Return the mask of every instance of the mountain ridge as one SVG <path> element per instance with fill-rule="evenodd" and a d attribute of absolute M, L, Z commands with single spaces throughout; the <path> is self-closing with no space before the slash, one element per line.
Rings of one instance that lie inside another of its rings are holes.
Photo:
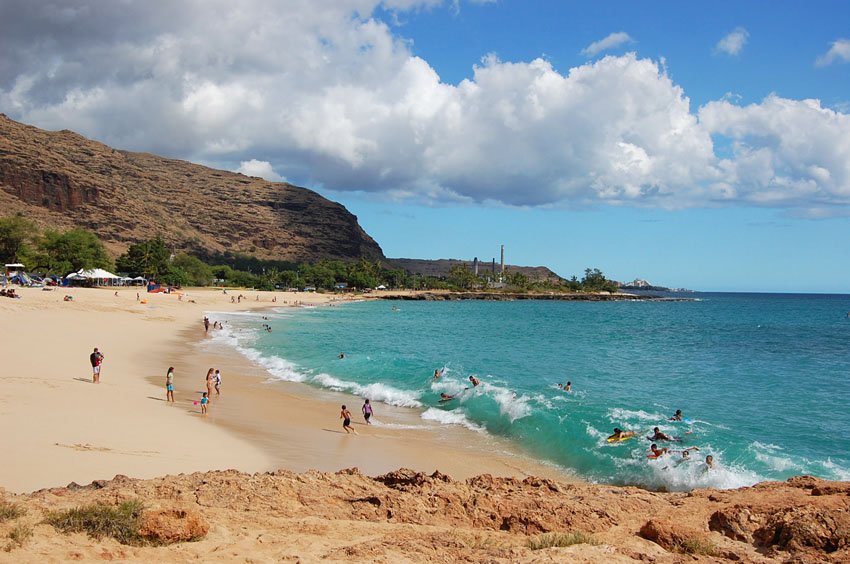
<path fill-rule="evenodd" d="M 42 227 L 63 228 L 82 227 L 96 232 L 113 255 L 120 254 L 131 244 L 160 235 L 175 251 L 217 253 L 242 253 L 262 259 L 312 262 L 323 259 L 384 259 L 383 251 L 344 206 L 325 198 L 311 190 L 286 183 L 277 183 L 152 154 L 119 150 L 69 130 L 50 132 L 15 121 L 0 113 L 0 208 L 6 213 L 22 213 Z"/>

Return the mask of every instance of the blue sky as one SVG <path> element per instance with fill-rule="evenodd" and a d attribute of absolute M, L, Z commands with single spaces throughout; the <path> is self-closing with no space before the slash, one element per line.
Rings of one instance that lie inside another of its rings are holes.
<path fill-rule="evenodd" d="M 518 0 L 273 0 L 104 3 L 78 0 L 55 5 L 9 0 L 1 5 L 0 109 L 10 117 L 48 129 L 71 129 L 119 148 L 147 151 L 306 186 L 346 205 L 390 257 L 491 259 L 505 243 L 509 263 L 548 266 L 567 278 L 595 266 L 617 280 L 644 278 L 654 283 L 704 290 L 847 292 L 850 278 L 850 87 L 850 3 L 838 1 L 790 2 L 582 2 Z"/>

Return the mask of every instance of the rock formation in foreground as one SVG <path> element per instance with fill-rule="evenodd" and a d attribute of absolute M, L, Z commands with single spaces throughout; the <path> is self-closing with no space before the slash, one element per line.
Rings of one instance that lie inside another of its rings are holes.
<path fill-rule="evenodd" d="M 331 259 L 384 258 L 380 246 L 357 224 L 357 218 L 339 204 L 329 201 L 313 191 L 284 183 L 277 183 L 149 154 L 117 150 L 70 131 L 49 132 L 13 121 L 0 113 L 0 215 L 20 212 L 43 226 L 55 228 L 82 227 L 96 232 L 115 255 L 124 251 L 130 244 L 160 235 L 177 250 L 210 252 L 239 252 L 260 258 L 298 262 Z"/>
<path fill-rule="evenodd" d="M 333 474 L 314 472 L 299 474 L 286 471 L 250 475 L 230 470 L 143 480 L 120 477 L 82 487 L 77 484 L 20 495 L 2 494 L 2 503 L 25 511 L 24 515 L 0 523 L 0 536 L 5 537 L 15 528 L 33 527 L 20 546 L 9 541 L 8 554 L 0 552 L 0 561 L 31 562 L 82 560 L 179 561 L 212 559 L 216 561 L 357 562 L 675 562 L 850 562 L 850 483 L 802 477 L 731 491 L 703 490 L 686 493 L 656 493 L 636 488 L 562 483 L 540 478 L 494 478 L 486 474 L 459 482 L 439 473 L 428 475 L 404 469 L 374 478 L 363 476 L 354 469 Z M 41 522 L 47 512 L 97 503 L 114 504 L 134 500 L 144 502 L 143 536 L 172 544 L 157 547 L 123 545 L 109 538 L 95 540 L 81 533 L 65 534 Z M 594 543 L 532 550 L 528 543 L 552 538 L 551 533 L 587 532 Z"/>

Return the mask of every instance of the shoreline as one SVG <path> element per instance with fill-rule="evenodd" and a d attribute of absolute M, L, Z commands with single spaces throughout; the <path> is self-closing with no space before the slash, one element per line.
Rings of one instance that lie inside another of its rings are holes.
<path fill-rule="evenodd" d="M 380 404 L 375 417 L 391 425 L 355 426 L 362 436 L 344 437 L 337 416 L 341 402 L 360 412 L 354 396 L 285 382 L 272 382 L 265 370 L 231 348 L 199 352 L 197 342 L 204 342 L 201 320 L 207 311 L 239 312 L 288 306 L 284 301 L 328 302 L 333 296 L 244 291 L 252 298 L 235 305 L 217 289 L 187 289 L 181 301 L 176 295 L 146 294 L 139 288 L 53 289 L 23 288 L 21 300 L 0 299 L 0 322 L 14 329 L 1 341 L 8 368 L 0 377 L 0 425 L 13 431 L 0 435 L 0 451 L 11 453 L 11 463 L 0 468 L 0 489 L 21 492 L 126 475 L 141 479 L 186 472 L 234 469 L 249 473 L 276 469 L 337 471 L 351 466 L 373 475 L 403 467 L 429 472 L 437 469 L 460 479 L 483 473 L 505 476 L 551 476 L 563 481 L 577 480 L 565 472 L 523 456 L 506 441 L 456 426 L 434 425 L 434 429 L 404 429 L 408 425 L 424 423 L 412 410 Z M 201 389 L 207 367 L 219 365 L 223 372 L 222 399 L 212 402 L 209 417 L 201 418 L 193 402 Z M 106 355 L 101 385 L 93 385 L 87 357 L 95 345 Z M 164 377 L 168 366 L 175 366 L 175 404 L 165 405 Z M 134 300 L 137 291 L 147 300 L 146 305 Z M 74 295 L 74 301 L 62 301 L 64 294 Z"/>
<path fill-rule="evenodd" d="M 191 347 L 182 352 L 184 358 L 193 356 L 198 348 L 206 349 L 205 358 L 215 358 L 223 371 L 222 400 L 212 402 L 211 410 L 222 410 L 224 415 L 213 420 L 235 435 L 262 447 L 275 462 L 272 469 L 281 468 L 297 472 L 313 470 L 332 472 L 356 466 L 362 474 L 373 476 L 403 467 L 425 472 L 439 471 L 458 479 L 465 479 L 482 473 L 518 477 L 538 476 L 570 482 L 582 480 L 556 465 L 535 460 L 509 440 L 483 431 L 477 432 L 458 425 L 447 425 L 421 419 L 426 408 L 401 407 L 374 401 L 376 413 L 373 426 L 363 422 L 359 409 L 363 399 L 352 394 L 275 378 L 257 363 L 228 345 L 209 353 L 209 347 L 216 345 L 188 329 L 181 332 Z M 346 404 L 354 415 L 353 424 L 360 436 L 346 437 L 338 417 L 341 404 Z M 288 304 L 275 304 L 264 307 L 225 313 L 252 313 L 284 307 Z M 200 384 L 207 369 L 199 364 L 192 374 Z M 316 448 L 323 442 L 334 447 L 327 449 Z M 358 443 L 331 442 L 337 440 Z"/>

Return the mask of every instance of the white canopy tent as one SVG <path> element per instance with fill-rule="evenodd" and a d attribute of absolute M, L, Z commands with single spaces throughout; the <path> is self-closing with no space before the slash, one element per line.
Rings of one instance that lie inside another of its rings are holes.
<path fill-rule="evenodd" d="M 71 281 L 89 281 L 92 285 L 105 286 L 120 285 L 122 281 L 121 277 L 100 268 L 86 270 L 82 269 L 74 273 L 69 274 L 65 278 Z"/>

